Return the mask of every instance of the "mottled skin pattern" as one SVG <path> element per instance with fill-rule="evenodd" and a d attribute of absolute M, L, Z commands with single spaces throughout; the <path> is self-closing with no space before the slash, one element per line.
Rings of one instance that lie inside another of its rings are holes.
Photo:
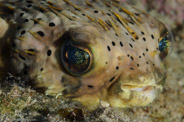
<path fill-rule="evenodd" d="M 2 26 L 0 30 L 1 56 L 1 71 L 5 72 L 8 71 L 15 75 L 22 76 L 30 82 L 36 88 L 44 88 L 44 94 L 56 96 L 57 98 L 68 99 L 78 101 L 83 105 L 89 109 L 95 109 L 101 101 L 107 102 L 113 107 L 119 107 L 144 106 L 149 104 L 154 100 L 158 91 L 162 90 L 162 86 L 165 75 L 163 63 L 160 57 L 159 44 L 159 40 L 167 30 L 163 24 L 154 18 L 141 11 L 127 5 L 127 4 L 111 0 L 52 0 L 48 1 L 42 0 L 17 0 L 13 2 L 10 0 L 5 2 L 0 3 L 0 22 Z M 61 60 L 63 56 L 61 53 L 61 48 L 67 40 L 67 37 L 79 46 L 91 51 L 91 63 L 89 68 L 86 72 L 79 75 L 74 75 L 65 69 Z"/>

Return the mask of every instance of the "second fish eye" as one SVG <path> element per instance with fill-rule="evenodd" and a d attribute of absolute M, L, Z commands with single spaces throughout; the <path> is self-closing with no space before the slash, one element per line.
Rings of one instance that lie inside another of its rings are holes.
<path fill-rule="evenodd" d="M 159 48 L 160 54 L 159 55 L 161 59 L 163 59 L 168 55 L 171 50 L 172 43 L 173 41 L 173 37 L 172 33 L 166 32 L 161 38 L 160 36 L 159 43 Z"/>

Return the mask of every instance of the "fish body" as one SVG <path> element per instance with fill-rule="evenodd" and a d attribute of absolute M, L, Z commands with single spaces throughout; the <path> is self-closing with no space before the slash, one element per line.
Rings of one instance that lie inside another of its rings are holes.
<path fill-rule="evenodd" d="M 2 25 L 0 30 L 1 56 L 1 70 L 10 72 L 15 75 L 22 76 L 26 79 L 36 88 L 44 88 L 45 94 L 77 101 L 89 109 L 93 110 L 103 101 L 107 102 L 110 106 L 119 108 L 135 106 L 145 106 L 152 102 L 155 98 L 158 92 L 162 90 L 166 74 L 163 62 L 169 51 L 172 39 L 171 35 L 163 23 L 150 16 L 146 13 L 122 2 L 115 0 L 49 0 L 22 0 L 24 1 L 17 0 L 13 1 L 12 0 L 0 2 L 0 22 Z"/>

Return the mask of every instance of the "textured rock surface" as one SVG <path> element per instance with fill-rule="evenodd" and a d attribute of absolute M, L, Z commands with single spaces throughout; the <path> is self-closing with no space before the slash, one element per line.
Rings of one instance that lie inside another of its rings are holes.
<path fill-rule="evenodd" d="M 89 113 L 85 110 L 81 110 L 76 107 L 76 103 L 72 103 L 68 101 L 62 101 L 58 99 L 44 95 L 35 91 L 28 87 L 21 85 L 21 80 L 10 75 L 7 76 L 7 80 L 3 81 L 0 85 L 0 121 L 51 121 L 55 121 L 59 120 L 66 121 L 100 121 L 108 121 L 116 122 L 120 121 L 149 122 L 159 122 L 165 121 L 174 122 L 179 122 L 184 121 L 184 63 L 184 21 L 182 13 L 183 9 L 182 5 L 184 4 L 184 0 L 178 0 L 174 1 L 170 0 L 158 0 L 154 1 L 146 0 L 140 0 L 138 3 L 132 0 L 128 2 L 130 2 L 137 5 L 138 8 L 143 8 L 151 14 L 156 17 L 162 20 L 166 24 L 170 25 L 172 31 L 175 37 L 175 42 L 173 42 L 173 50 L 170 56 L 167 60 L 168 70 L 168 76 L 165 85 L 163 93 L 159 95 L 153 103 L 149 106 L 145 107 L 122 109 L 119 110 L 110 108 L 111 107 L 104 108 L 100 108 L 93 112 Z M 66 109 L 69 105 L 71 109 Z M 172 12 L 176 12 L 178 14 L 173 14 Z M 172 11 L 168 11 L 169 8 Z"/>

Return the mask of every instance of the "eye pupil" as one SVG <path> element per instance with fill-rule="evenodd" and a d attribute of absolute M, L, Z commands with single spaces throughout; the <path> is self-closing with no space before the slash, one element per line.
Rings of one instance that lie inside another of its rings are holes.
<path fill-rule="evenodd" d="M 84 47 L 84 49 L 74 45 L 69 41 L 65 43 L 62 48 L 62 53 L 61 57 L 62 63 L 64 67 L 67 71 L 73 75 L 80 75 L 86 72 L 89 68 L 91 61 L 91 57 L 90 52 L 86 49 Z"/>
<path fill-rule="evenodd" d="M 72 64 L 80 64 L 85 63 L 85 61 L 89 58 L 89 54 L 81 49 L 74 47 L 70 47 L 66 53 L 67 57 L 68 55 L 67 60 Z"/>

